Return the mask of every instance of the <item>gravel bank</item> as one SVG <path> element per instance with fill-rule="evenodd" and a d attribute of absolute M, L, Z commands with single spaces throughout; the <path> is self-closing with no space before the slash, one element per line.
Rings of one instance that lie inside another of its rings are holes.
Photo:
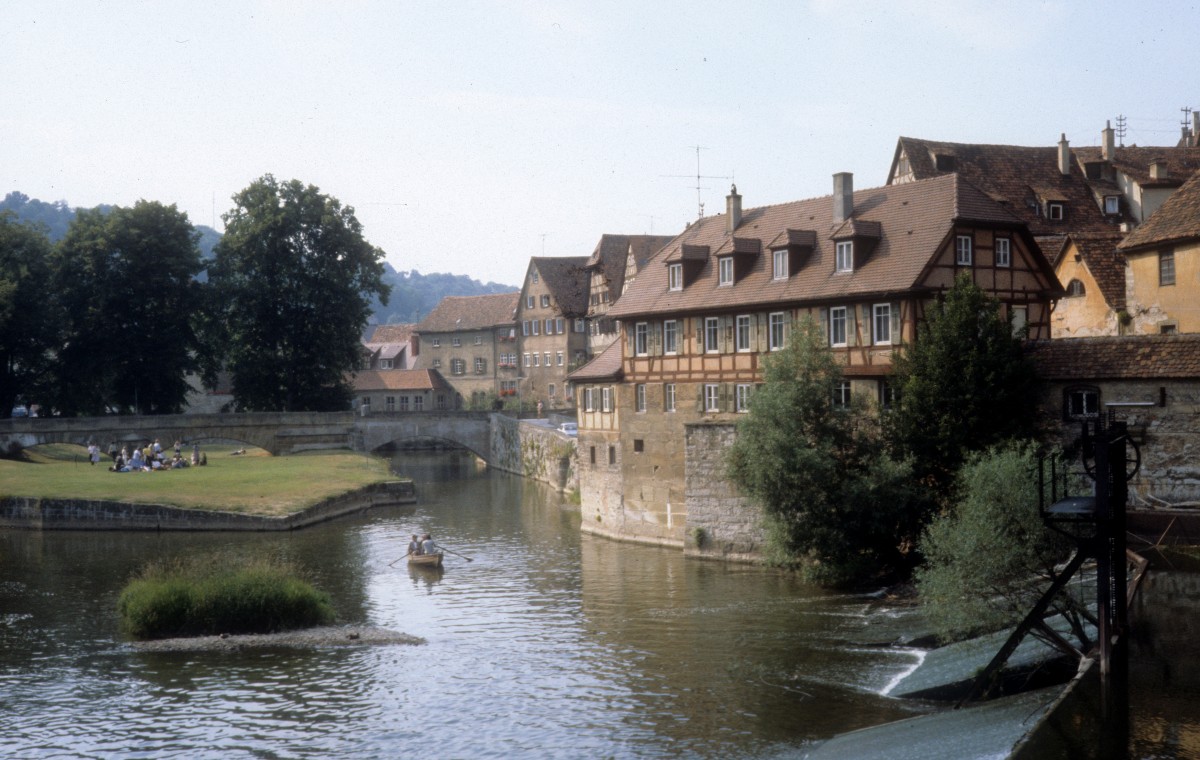
<path fill-rule="evenodd" d="M 327 626 L 270 634 L 228 635 L 191 637 L 132 642 L 131 646 L 138 651 L 231 651 L 252 648 L 300 648 L 340 646 L 417 645 L 426 643 L 422 638 L 378 627 L 348 626 Z"/>

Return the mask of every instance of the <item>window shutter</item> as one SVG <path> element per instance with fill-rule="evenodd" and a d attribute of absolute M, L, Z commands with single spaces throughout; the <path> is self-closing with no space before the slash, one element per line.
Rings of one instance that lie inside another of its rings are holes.
<path fill-rule="evenodd" d="M 857 319 L 856 310 L 851 307 L 846 309 L 846 333 L 848 346 L 854 346 L 858 344 L 857 327 Z"/>
<path fill-rule="evenodd" d="M 759 313 L 755 315 L 755 331 L 754 344 L 757 351 L 764 354 L 768 349 L 768 336 L 767 315 L 763 313 Z"/>
<path fill-rule="evenodd" d="M 658 356 L 662 354 L 661 334 L 662 334 L 661 324 L 657 323 L 651 323 L 647 325 L 648 334 L 647 338 L 648 346 L 648 353 L 654 356 Z"/>
<path fill-rule="evenodd" d="M 725 412 L 732 411 L 731 397 L 731 387 L 729 383 L 721 383 L 719 387 L 719 398 L 718 407 L 720 410 Z"/>
<path fill-rule="evenodd" d="M 699 383 L 696 385 L 697 391 L 697 412 L 702 413 L 706 412 L 705 403 L 705 389 L 706 387 L 704 383 Z"/>
<path fill-rule="evenodd" d="M 891 342 L 897 345 L 902 342 L 900 310 L 901 304 L 897 302 L 890 304 L 891 332 Z"/>
<path fill-rule="evenodd" d="M 729 316 L 723 316 L 719 318 L 719 349 L 721 353 L 730 353 L 733 349 L 733 326 L 734 318 Z"/>
<path fill-rule="evenodd" d="M 826 306 L 819 309 L 819 323 L 821 332 L 827 345 L 831 344 L 831 336 L 830 327 L 829 310 Z"/>
<path fill-rule="evenodd" d="M 862 304 L 861 308 L 863 329 L 863 341 L 865 345 L 869 345 L 873 343 L 872 335 L 873 331 L 872 314 L 872 306 L 869 304 Z"/>
<path fill-rule="evenodd" d="M 783 329 L 783 337 L 784 341 L 783 345 L 786 347 L 790 342 L 790 334 L 792 327 L 792 321 L 793 313 L 791 310 L 784 312 Z"/>

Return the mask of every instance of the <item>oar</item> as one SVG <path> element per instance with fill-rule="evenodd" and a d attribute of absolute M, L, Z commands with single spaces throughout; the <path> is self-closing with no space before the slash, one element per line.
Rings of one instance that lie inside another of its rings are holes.
<path fill-rule="evenodd" d="M 393 565 L 401 560 L 406 558 L 412 554 L 412 553 L 411 549 L 406 555 L 404 555 L 391 563 L 389 563 L 389 567 L 395 566 Z"/>
<path fill-rule="evenodd" d="M 475 561 L 471 558 L 448 549 L 444 546 L 438 545 L 438 549 L 455 555 L 467 560 L 469 563 Z"/>

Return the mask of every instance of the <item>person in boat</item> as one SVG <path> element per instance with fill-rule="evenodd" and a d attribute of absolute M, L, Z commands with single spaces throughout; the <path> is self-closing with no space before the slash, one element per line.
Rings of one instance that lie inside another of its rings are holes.
<path fill-rule="evenodd" d="M 421 542 L 419 539 L 417 534 L 412 534 L 410 542 L 408 546 L 408 553 L 411 555 L 420 555 L 422 552 Z"/>
<path fill-rule="evenodd" d="M 437 546 L 432 539 L 430 534 L 426 533 L 423 537 L 421 544 L 421 553 L 424 554 L 429 555 L 437 553 Z"/>

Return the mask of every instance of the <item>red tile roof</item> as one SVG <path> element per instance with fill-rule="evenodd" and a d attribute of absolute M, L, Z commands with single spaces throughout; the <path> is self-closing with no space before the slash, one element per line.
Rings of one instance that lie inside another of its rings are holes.
<path fill-rule="evenodd" d="M 658 313 L 710 311 L 725 308 L 788 303 L 832 301 L 851 296 L 896 294 L 909 291 L 920 281 L 932 256 L 953 231 L 955 221 L 1010 229 L 1025 237 L 1030 248 L 1038 249 L 1017 217 L 959 176 L 952 174 L 929 180 L 854 192 L 854 220 L 860 231 L 879 235 L 865 261 L 850 273 L 834 273 L 835 242 L 831 237 L 841 225 L 832 223 L 833 203 L 831 196 L 745 210 L 735 235 L 779 246 L 791 238 L 813 241 L 800 267 L 785 280 L 773 280 L 769 250 L 754 258 L 733 286 L 718 286 L 714 252 L 725 246 L 732 251 L 724 215 L 708 216 L 694 223 L 661 250 L 608 313 L 615 318 Z M 703 264 L 695 278 L 680 291 L 668 291 L 667 263 L 699 254 Z M 1057 283 L 1047 261 L 1043 262 L 1047 281 Z"/>
<path fill-rule="evenodd" d="M 451 332 L 471 330 L 481 330 L 514 324 L 514 314 L 520 299 L 520 292 L 471 296 L 446 296 L 416 327 L 417 333 Z"/>
<path fill-rule="evenodd" d="M 586 364 L 568 374 L 568 380 L 578 383 L 608 381 L 619 381 L 623 375 L 622 358 L 622 345 L 620 340 L 616 340 L 608 346 L 598 355 Z"/>
<path fill-rule="evenodd" d="M 1200 379 L 1200 334 L 1180 334 L 1057 339 L 1049 341 L 1039 341 L 1026 344 L 1026 353 L 1037 369 L 1039 376 L 1046 380 L 1067 381 L 1134 379 Z"/>
<path fill-rule="evenodd" d="M 413 391 L 420 390 L 453 390 L 437 370 L 359 370 L 353 378 L 353 387 L 358 392 L 392 390 L 400 391 L 405 390 Z"/>
<path fill-rule="evenodd" d="M 1124 309 L 1126 301 L 1125 257 L 1117 250 L 1122 238 L 1118 235 L 1080 235 L 1070 235 L 1069 240 L 1074 243 L 1077 251 L 1088 270 L 1096 281 L 1107 304 L 1114 310 Z M 1055 257 L 1055 266 L 1062 257 L 1070 247 L 1065 243 Z"/>
<path fill-rule="evenodd" d="M 610 301 L 615 301 L 621 293 L 624 281 L 628 256 L 631 249 L 637 266 L 639 270 L 651 256 L 672 239 L 672 236 L 632 235 L 604 234 L 584 266 L 589 270 L 600 270 L 609 285 Z"/>
<path fill-rule="evenodd" d="M 586 266 L 589 259 L 585 257 L 532 257 L 530 265 L 536 267 L 547 289 L 553 297 L 560 312 L 567 318 L 585 317 L 589 301 L 589 278 Z"/>
<path fill-rule="evenodd" d="M 373 352 L 378 351 L 381 359 L 393 359 L 408 347 L 416 326 L 412 324 L 390 324 L 375 326 L 363 343 L 368 350 Z"/>
<path fill-rule="evenodd" d="M 1110 162 L 1114 168 L 1136 181 L 1144 187 L 1177 187 L 1200 168 L 1200 147 L 1158 146 L 1115 147 Z M 1085 147 L 1072 149 L 1081 162 L 1103 162 L 1101 147 Z M 1164 164 L 1167 170 L 1165 178 L 1155 179 L 1150 177 L 1150 165 L 1156 161 Z"/>
<path fill-rule="evenodd" d="M 1128 235 L 1119 247 L 1123 253 L 1144 248 L 1200 239 L 1200 171 L 1197 171 L 1145 222 Z"/>

